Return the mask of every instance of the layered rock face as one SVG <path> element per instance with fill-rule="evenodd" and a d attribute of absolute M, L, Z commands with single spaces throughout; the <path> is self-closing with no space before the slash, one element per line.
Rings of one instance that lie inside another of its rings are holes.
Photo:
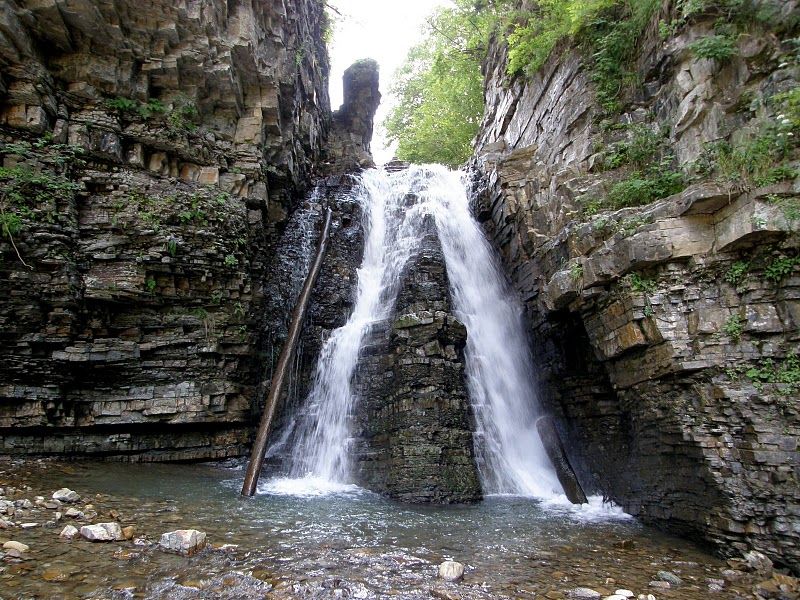
<path fill-rule="evenodd" d="M 578 52 L 556 53 L 536 77 L 508 80 L 505 51 L 496 47 L 487 65 L 487 112 L 478 143 L 476 163 L 485 175 L 483 193 L 475 207 L 500 250 L 512 281 L 526 302 L 545 401 L 559 420 L 585 487 L 600 491 L 643 520 L 683 534 L 711 541 L 725 554 L 753 547 L 796 570 L 800 567 L 800 488 L 798 354 L 800 347 L 800 275 L 797 268 L 797 190 L 795 182 L 724 183 L 699 176 L 682 192 L 645 206 L 608 211 L 603 203 L 616 183 L 630 176 L 631 168 L 616 169 L 608 157 L 642 131 L 664 129 L 675 162 L 685 168 L 701 163 L 714 143 L 724 139 L 734 146 L 766 126 L 781 127 L 779 94 L 797 88 L 797 61 L 787 59 L 787 33 L 760 32 L 739 35 L 730 60 L 699 59 L 689 45 L 713 34 L 713 16 L 695 18 L 670 37 L 662 38 L 657 25 L 677 18 L 673 3 L 666 2 L 646 33 L 637 67 L 642 83 L 624 114 L 602 125 L 589 67 Z M 772 2 L 786 23 L 796 10 L 795 2 Z"/>
<path fill-rule="evenodd" d="M 404 501 L 445 503 L 477 501 L 482 495 L 473 448 L 471 410 L 466 389 L 464 369 L 465 326 L 454 317 L 444 259 L 434 224 L 430 221 L 419 253 L 412 257 L 402 271 L 399 291 L 392 318 L 374 325 L 365 344 L 359 363 L 354 388 L 362 401 L 356 416 L 359 443 L 355 453 L 359 478 L 367 488 Z"/>
<path fill-rule="evenodd" d="M 323 13 L 319 2 L 149 2 L 38 2 L 17 0 L 0 5 L 0 112 L 4 224 L 0 273 L 0 452 L 115 454 L 141 460 L 206 458 L 242 454 L 253 420 L 255 391 L 263 361 L 255 325 L 265 306 L 262 290 L 279 232 L 309 181 L 313 162 L 320 158 L 330 119 L 327 97 L 327 57 L 322 42 Z"/>

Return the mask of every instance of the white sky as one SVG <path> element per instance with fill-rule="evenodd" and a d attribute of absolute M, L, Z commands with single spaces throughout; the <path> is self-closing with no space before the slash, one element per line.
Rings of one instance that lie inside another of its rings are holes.
<path fill-rule="evenodd" d="M 342 77 L 344 70 L 357 60 L 365 58 L 374 58 L 380 64 L 380 82 L 382 102 L 375 119 L 375 132 L 372 143 L 372 152 L 377 165 L 392 159 L 394 149 L 386 147 L 385 133 L 380 126 L 387 113 L 390 100 L 388 92 L 394 72 L 401 65 L 409 50 L 419 39 L 425 19 L 438 6 L 448 4 L 446 0 L 329 0 L 329 4 L 342 13 L 343 17 L 336 16 L 333 40 L 329 48 L 331 60 L 330 91 L 332 109 L 337 110 L 342 101 Z"/>

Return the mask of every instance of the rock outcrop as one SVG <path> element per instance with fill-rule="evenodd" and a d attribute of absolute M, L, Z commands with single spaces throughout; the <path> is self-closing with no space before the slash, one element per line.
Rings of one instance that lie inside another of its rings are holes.
<path fill-rule="evenodd" d="M 322 5 L 312 0 L 287 3 L 227 2 L 216 0 L 138 3 L 126 0 L 113 3 L 17 0 L 0 6 L 0 121 L 3 139 L 0 201 L 6 228 L 0 241 L 0 452 L 117 455 L 145 461 L 242 455 L 251 430 L 262 361 L 256 324 L 265 304 L 262 290 L 281 229 L 309 185 L 314 162 L 319 162 L 331 120 L 327 97 L 327 55 L 322 42 Z"/>
<path fill-rule="evenodd" d="M 399 279 L 400 288 L 391 318 L 373 325 L 362 350 L 355 378 L 354 389 L 361 400 L 356 416 L 358 445 L 355 451 L 359 478 L 365 487 L 407 502 L 459 503 L 479 500 L 482 496 L 473 447 L 471 409 L 466 390 L 464 356 L 467 329 L 454 317 L 444 258 L 433 221 L 429 218 L 427 232 L 420 243 L 420 249 L 404 267 Z"/>
<path fill-rule="evenodd" d="M 755 547 L 796 570 L 800 568 L 800 529 L 798 366 L 800 319 L 796 181 L 720 182 L 704 176 L 699 166 L 722 141 L 734 146 L 759 136 L 760 127 L 787 127 L 778 94 L 797 90 L 799 70 L 790 53 L 787 31 L 740 34 L 728 61 L 697 57 L 690 45 L 713 34 L 713 15 L 695 17 L 663 39 L 658 23 L 678 22 L 674 3 L 666 1 L 646 31 L 637 65 L 640 84 L 623 114 L 603 123 L 589 67 L 579 52 L 556 52 L 535 77 L 510 79 L 505 73 L 506 51 L 496 46 L 487 64 L 487 108 L 474 163 L 484 174 L 482 194 L 475 207 L 501 252 L 512 282 L 525 300 L 546 403 L 568 436 L 570 453 L 586 489 L 600 491 L 646 522 L 714 543 L 723 554 Z M 659 140 L 665 130 L 666 155 L 696 178 L 679 193 L 640 207 L 605 209 L 614 184 L 630 180 L 633 167 L 619 167 L 620 150 L 630 148 L 637 135 Z M 796 2 L 773 2 L 787 24 Z"/>
<path fill-rule="evenodd" d="M 330 140 L 327 146 L 327 160 L 324 168 L 327 173 L 339 173 L 354 172 L 375 166 L 372 158 L 370 146 L 373 135 L 373 120 L 381 99 L 379 88 L 379 67 L 375 60 L 365 59 L 356 62 L 346 70 L 343 76 L 343 104 L 333 115 L 333 119 Z"/>

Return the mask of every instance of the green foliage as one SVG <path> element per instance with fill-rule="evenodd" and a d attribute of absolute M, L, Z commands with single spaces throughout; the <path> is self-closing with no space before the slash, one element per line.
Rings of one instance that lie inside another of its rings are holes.
<path fill-rule="evenodd" d="M 628 281 L 632 291 L 649 295 L 655 293 L 656 289 L 656 281 L 652 279 L 646 278 L 636 273 L 634 273 L 628 276 Z"/>
<path fill-rule="evenodd" d="M 685 178 L 682 172 L 673 170 L 668 163 L 662 163 L 656 167 L 652 167 L 646 171 L 636 171 L 627 178 L 613 185 L 608 194 L 606 204 L 611 208 L 617 209 L 625 207 L 641 206 L 682 191 L 685 185 Z"/>
<path fill-rule="evenodd" d="M 597 98 L 602 108 L 609 114 L 618 113 L 622 108 L 621 97 L 626 90 L 636 84 L 636 77 L 634 65 L 640 40 L 648 24 L 662 2 L 658 0 L 616 0 L 611 7 L 597 15 L 591 22 L 586 32 L 588 50 L 594 59 L 590 74 L 596 89 Z"/>
<path fill-rule="evenodd" d="M 579 280 L 583 277 L 584 271 L 583 263 L 575 262 L 570 265 L 569 269 L 570 277 L 575 281 Z"/>
<path fill-rule="evenodd" d="M 628 165 L 632 165 L 639 169 L 645 168 L 663 155 L 665 147 L 665 138 L 660 132 L 656 132 L 649 126 L 642 124 L 637 124 L 629 127 L 630 135 L 628 139 L 613 145 L 603 158 L 603 167 L 607 169 L 613 169 Z"/>
<path fill-rule="evenodd" d="M 726 62 L 738 53 L 738 49 L 735 41 L 732 37 L 725 35 L 709 35 L 690 44 L 689 49 L 694 53 L 696 57 L 703 59 L 714 59 L 721 63 Z"/>
<path fill-rule="evenodd" d="M 227 254 L 224 260 L 224 264 L 229 267 L 234 267 L 238 266 L 239 262 L 235 255 L 233 254 Z"/>
<path fill-rule="evenodd" d="M 113 110 L 119 113 L 132 113 L 136 111 L 138 107 L 138 102 L 132 99 L 124 97 L 117 97 L 117 98 L 106 100 L 106 106 L 111 110 Z"/>
<path fill-rule="evenodd" d="M 197 120 L 199 116 L 199 112 L 195 103 L 186 98 L 180 98 L 175 101 L 173 108 L 167 116 L 167 121 L 171 129 L 176 132 L 183 133 L 191 133 L 197 131 Z"/>
<path fill-rule="evenodd" d="M 741 261 L 735 261 L 726 272 L 723 279 L 739 291 L 746 277 L 750 267 L 749 263 Z"/>
<path fill-rule="evenodd" d="M 170 256 L 175 257 L 177 253 L 177 247 L 178 249 L 177 242 L 174 240 L 168 240 L 166 244 L 166 248 Z"/>
<path fill-rule="evenodd" d="M 480 61 L 483 55 L 488 22 L 483 14 L 474 12 L 473 7 L 462 0 L 456 7 L 439 10 L 431 19 L 426 38 L 412 49 L 396 76 L 391 92 L 398 100 L 384 122 L 388 139 L 398 141 L 397 158 L 417 163 L 436 162 L 455 167 L 465 162 L 471 154 L 471 141 L 477 132 L 483 111 L 483 80 L 480 70 Z"/>
<path fill-rule="evenodd" d="M 778 384 L 780 387 L 780 393 L 787 395 L 797 393 L 800 388 L 800 358 L 794 352 L 781 361 L 777 362 L 771 358 L 763 359 L 759 366 L 748 369 L 745 374 L 754 384 L 757 389 L 762 390 L 765 384 Z"/>
<path fill-rule="evenodd" d="M 723 327 L 724 334 L 727 334 L 734 343 L 738 343 L 740 341 L 744 328 L 744 322 L 741 316 L 737 314 L 732 314 L 727 319 Z"/>
<path fill-rule="evenodd" d="M 145 284 L 146 288 L 149 293 L 154 293 L 157 286 L 157 282 L 156 281 L 153 277 L 150 277 L 146 279 Z"/>
<path fill-rule="evenodd" d="M 765 278 L 773 283 L 778 284 L 793 272 L 795 265 L 800 264 L 800 257 L 790 257 L 782 256 L 774 258 L 766 267 L 764 273 Z"/>

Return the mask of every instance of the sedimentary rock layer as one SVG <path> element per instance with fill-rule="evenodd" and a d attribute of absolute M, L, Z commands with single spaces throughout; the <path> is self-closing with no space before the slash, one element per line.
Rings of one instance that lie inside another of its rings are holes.
<path fill-rule="evenodd" d="M 500 250 L 513 283 L 526 302 L 545 398 L 565 433 L 583 484 L 601 492 L 647 522 L 715 543 L 722 552 L 735 554 L 750 546 L 766 552 L 778 562 L 800 569 L 800 486 L 798 482 L 800 419 L 796 378 L 800 340 L 800 278 L 797 267 L 797 217 L 786 208 L 797 202 L 797 186 L 791 181 L 771 184 L 721 183 L 698 176 L 681 193 L 639 208 L 603 209 L 612 185 L 631 176 L 632 167 L 618 168 L 608 157 L 642 131 L 664 132 L 674 163 L 689 171 L 720 139 L 735 143 L 758 134 L 760 126 L 782 123 L 775 95 L 797 88 L 797 61 L 787 60 L 786 32 L 763 31 L 739 35 L 730 61 L 699 58 L 690 44 L 713 34 L 713 15 L 695 18 L 664 39 L 657 26 L 677 18 L 673 3 L 666 3 L 647 29 L 637 66 L 640 82 L 623 113 L 607 119 L 595 98 L 590 65 L 580 52 L 560 48 L 535 77 L 507 77 L 505 49 L 496 46 L 487 65 L 487 111 L 479 139 L 476 162 L 485 175 L 483 196 L 475 207 Z M 776 2 L 787 23 L 797 3 Z"/>

